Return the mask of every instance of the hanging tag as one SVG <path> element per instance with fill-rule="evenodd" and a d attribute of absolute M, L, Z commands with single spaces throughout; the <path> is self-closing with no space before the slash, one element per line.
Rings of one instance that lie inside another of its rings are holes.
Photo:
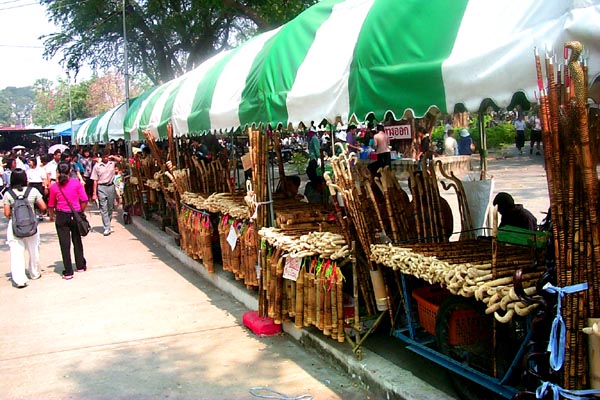
<path fill-rule="evenodd" d="M 231 225 L 230 228 L 229 232 L 227 236 L 227 241 L 230 245 L 232 251 L 234 251 L 236 246 L 238 237 L 237 234 L 236 230 L 234 227 L 234 225 Z"/>
<path fill-rule="evenodd" d="M 295 281 L 297 280 L 301 266 L 302 258 L 286 257 L 283 274 L 283 278 Z"/>

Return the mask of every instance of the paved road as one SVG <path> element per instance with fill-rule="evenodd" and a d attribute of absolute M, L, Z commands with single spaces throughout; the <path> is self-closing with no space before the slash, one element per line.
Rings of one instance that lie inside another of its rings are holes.
<path fill-rule="evenodd" d="M 252 387 L 266 387 L 293 396 L 310 393 L 315 399 L 368 399 L 372 396 L 351 378 L 314 354 L 308 352 L 284 335 L 266 338 L 256 337 L 241 324 L 241 317 L 246 310 L 240 303 L 201 280 L 196 273 L 183 266 L 156 243 L 144 238 L 131 226 L 114 225 L 116 232 L 108 237 L 101 236 L 100 217 L 94 212 L 91 221 L 96 230 L 83 240 L 89 270 L 70 281 L 61 280 L 62 265 L 53 223 L 45 222 L 39 226 L 42 234 L 41 261 L 44 270 L 42 280 L 32 281 L 26 289 L 17 289 L 11 286 L 9 275 L 9 249 L 4 243 L 0 247 L 0 316 L 0 399 L 251 399 L 249 391 Z"/>

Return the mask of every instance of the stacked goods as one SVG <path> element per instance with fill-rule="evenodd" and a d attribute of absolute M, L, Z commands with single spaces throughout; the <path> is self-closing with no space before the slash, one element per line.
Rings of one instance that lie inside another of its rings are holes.
<path fill-rule="evenodd" d="M 248 289 L 259 287 L 260 284 L 257 271 L 257 267 L 259 259 L 259 239 L 257 239 L 258 235 L 255 229 L 255 224 L 250 223 L 245 231 L 242 232 L 242 236 L 238 238 L 241 249 L 240 261 L 241 273 L 244 279 L 244 283 Z"/>
<path fill-rule="evenodd" d="M 395 242 L 405 242 L 415 239 L 415 230 L 411 228 L 415 224 L 411 221 L 412 217 L 410 211 L 410 202 L 407 194 L 400 186 L 393 172 L 388 168 L 384 168 L 380 170 L 380 176 L 374 178 L 375 187 L 367 182 L 365 188 L 369 198 L 376 212 L 379 228 L 383 232 L 391 232 L 392 238 Z M 374 190 L 379 188 L 379 194 Z M 381 196 L 384 200 L 381 205 Z"/>
<path fill-rule="evenodd" d="M 409 274 L 433 284 L 438 284 L 447 288 L 451 293 L 467 297 L 474 297 L 487 305 L 486 314 L 493 314 L 499 322 L 507 322 L 516 314 L 522 316 L 529 314 L 538 304 L 529 305 L 518 298 L 513 283 L 514 270 L 524 269 L 525 273 L 520 281 L 527 295 L 532 296 L 536 293 L 536 284 L 544 271 L 544 261 L 542 252 L 536 253 L 533 261 L 530 248 L 506 245 L 478 240 L 464 240 L 459 242 L 430 244 L 422 243 L 402 246 L 382 245 L 371 245 L 371 256 L 373 261 L 404 273 Z"/>
<path fill-rule="evenodd" d="M 187 192 L 182 195 L 182 202 L 190 205 L 197 209 L 204 210 L 213 213 L 217 213 L 230 216 L 239 219 L 248 219 L 250 216 L 248 207 L 244 202 L 244 195 L 233 193 L 214 193 L 207 197 L 205 197 L 197 193 Z"/>
<path fill-rule="evenodd" d="M 246 239 L 254 238 L 255 248 L 260 251 L 259 262 L 261 272 L 260 277 L 259 287 L 265 289 L 264 275 L 267 265 L 267 257 L 266 250 L 260 246 L 260 239 L 258 232 L 261 228 L 268 225 L 268 208 L 270 204 L 270 195 L 268 189 L 268 178 L 267 163 L 268 159 L 267 142 L 267 136 L 258 131 L 249 129 L 250 157 L 252 168 L 252 179 L 251 184 L 244 199 L 248 206 L 251 217 L 252 227 L 246 231 L 246 235 L 251 231 L 251 236 Z M 259 290 L 258 310 L 259 316 L 264 317 L 267 315 L 266 305 L 267 301 L 264 290 Z M 250 275 L 245 282 L 247 286 L 252 284 Z M 250 243 L 246 242 L 246 250 L 251 251 Z M 250 265 L 245 265 L 249 272 Z"/>
<path fill-rule="evenodd" d="M 416 230 L 418 239 L 421 242 L 437 243 L 448 241 L 453 231 L 453 223 L 452 212 L 446 200 L 441 197 L 439 190 L 438 182 L 435 171 L 435 163 L 431 162 L 429 166 L 422 171 L 410 171 L 409 183 L 412 196 L 411 209 L 413 216 L 414 226 Z"/>
<path fill-rule="evenodd" d="M 295 230 L 286 230 L 275 228 L 263 228 L 259 231 L 259 235 L 272 247 L 282 250 L 287 255 L 294 258 L 302 258 L 312 256 L 318 256 L 321 258 L 335 260 L 347 257 L 349 253 L 348 247 L 342 234 L 330 232 L 306 231 L 305 229 Z"/>
<path fill-rule="evenodd" d="M 356 235 L 364 253 L 364 262 L 360 262 L 357 269 L 358 279 L 368 315 L 373 315 L 375 311 L 375 303 L 380 311 L 389 310 L 392 318 L 392 311 L 388 287 L 385 283 L 382 273 L 371 259 L 370 254 L 370 246 L 377 233 L 376 221 L 369 217 L 372 213 L 373 207 L 364 189 L 367 185 L 371 185 L 367 173 L 360 172 L 356 154 L 352 153 L 348 154 L 341 144 L 337 143 L 339 156 L 331 156 L 330 161 L 333 172 L 333 177 L 326 173 L 324 174 L 338 218 L 341 224 L 342 230 L 346 243 L 350 243 Z M 377 208 L 378 213 L 381 208 Z"/>
<path fill-rule="evenodd" d="M 209 272 L 214 272 L 214 265 L 212 247 L 212 242 L 213 228 L 209 214 L 203 211 L 194 209 L 183 203 L 178 214 L 178 225 L 180 233 L 180 244 L 182 249 L 191 257 L 195 259 L 201 259 L 203 264 Z"/>
<path fill-rule="evenodd" d="M 562 311 L 566 325 L 566 353 L 562 371 L 562 387 L 566 389 L 581 389 L 587 387 L 587 346 L 582 330 L 587 318 L 600 316 L 600 288 L 597 265 L 600 260 L 600 231 L 598 209 L 599 187 L 596 167 L 598 163 L 598 125 L 589 120 L 587 101 L 587 83 L 586 68 L 580 64 L 579 59 L 582 54 L 582 45 L 576 41 L 565 44 L 565 68 L 563 77 L 559 68 L 555 74 L 553 56 L 546 55 L 545 63 L 547 83 L 545 88 L 541 62 L 536 50 L 536 63 L 541 107 L 542 137 L 550 200 L 556 260 L 557 286 L 562 288 L 581 283 L 587 283 L 590 290 L 564 295 Z M 589 132 L 594 125 L 596 130 Z M 571 54 L 567 57 L 570 48 Z"/>
<path fill-rule="evenodd" d="M 303 224 L 308 226 L 306 227 L 314 228 L 316 223 L 324 223 L 335 220 L 335 216 L 319 207 L 315 207 L 315 205 L 306 203 L 294 199 L 276 198 L 275 199 L 274 205 L 276 216 L 276 223 L 278 227 L 292 226 L 297 227 Z"/>
<path fill-rule="evenodd" d="M 194 156 L 192 158 L 193 165 L 197 176 L 200 183 L 199 188 L 202 193 L 225 192 L 232 192 L 234 189 L 229 178 L 229 171 L 226 167 L 224 168 L 220 160 L 218 159 L 207 164 L 204 160 L 200 160 Z"/>
<path fill-rule="evenodd" d="M 175 168 L 170 159 L 166 162 L 162 159 L 162 154 L 156 143 L 151 131 L 145 130 L 143 133 L 147 141 L 148 146 L 150 149 L 153 157 L 159 167 L 159 171 L 154 174 L 154 182 L 150 181 L 151 184 L 158 184 L 158 186 L 162 191 L 166 204 L 174 213 L 175 220 L 179 221 L 179 213 L 180 193 L 177 186 L 177 184 L 181 182 L 176 182 L 173 173 Z M 156 195 L 155 191 L 151 190 L 147 194 Z M 146 186 L 148 186 L 148 182 L 146 182 Z M 156 201 L 155 197 L 152 201 Z M 171 129 L 169 124 L 168 129 Z"/>
<path fill-rule="evenodd" d="M 232 272 L 236 280 L 244 279 L 244 274 L 241 268 L 241 263 L 242 247 L 240 238 L 246 230 L 248 225 L 244 220 L 236 219 L 228 215 L 223 215 L 220 220 L 218 227 L 222 260 L 222 264 L 223 270 Z M 230 242 L 230 238 L 234 233 L 236 236 L 233 248 Z"/>
<path fill-rule="evenodd" d="M 275 248 L 268 257 L 267 266 L 262 275 L 264 295 L 267 299 L 267 307 L 268 315 L 278 324 L 285 320 L 294 319 L 296 328 L 308 327 L 312 325 L 323 332 L 323 334 L 341 343 L 345 341 L 343 307 L 343 276 L 340 267 L 336 261 L 315 257 L 306 257 L 300 260 L 300 268 L 297 272 L 296 280 L 284 278 L 284 272 L 289 256 L 285 256 L 282 249 Z"/>

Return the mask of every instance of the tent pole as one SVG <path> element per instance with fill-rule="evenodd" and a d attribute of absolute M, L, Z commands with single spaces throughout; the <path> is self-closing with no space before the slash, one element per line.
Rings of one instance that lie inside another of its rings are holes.
<path fill-rule="evenodd" d="M 486 135 L 484 117 L 484 112 L 481 110 L 479 110 L 478 118 L 478 122 L 480 135 L 480 140 L 481 144 L 480 149 L 480 157 L 481 179 L 485 179 L 487 171 L 487 150 Z"/>

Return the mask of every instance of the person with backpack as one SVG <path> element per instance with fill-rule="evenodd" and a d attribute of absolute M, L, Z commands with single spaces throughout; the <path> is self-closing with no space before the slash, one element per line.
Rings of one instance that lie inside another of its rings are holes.
<path fill-rule="evenodd" d="M 34 280 L 41 277 L 39 262 L 39 253 L 40 237 L 37 227 L 37 221 L 34 210 L 34 204 L 42 211 L 46 210 L 46 205 L 39 190 L 34 187 L 27 186 L 27 174 L 23 169 L 15 168 L 10 175 L 10 188 L 4 195 L 4 215 L 9 219 L 7 231 L 7 240 L 10 250 L 11 277 L 14 285 L 18 288 L 25 288 L 29 282 L 25 271 L 26 267 L 25 252 L 27 252 L 29 257 L 27 268 L 29 278 Z"/>
<path fill-rule="evenodd" d="M 83 213 L 88 203 L 88 199 L 84 187 L 78 179 L 70 177 L 71 171 L 71 166 L 69 162 L 65 161 L 59 161 L 57 169 L 57 182 L 52 184 L 50 188 L 48 206 L 53 212 L 55 216 L 55 225 L 58 237 L 64 269 L 62 275 L 64 280 L 69 280 L 73 278 L 73 268 L 71 254 L 71 241 L 73 244 L 73 248 L 75 259 L 75 263 L 77 272 L 83 272 L 87 270 L 87 265 L 84 255 L 82 239 L 77 226 L 77 221 L 71 209 L 71 206 L 75 212 Z"/>

